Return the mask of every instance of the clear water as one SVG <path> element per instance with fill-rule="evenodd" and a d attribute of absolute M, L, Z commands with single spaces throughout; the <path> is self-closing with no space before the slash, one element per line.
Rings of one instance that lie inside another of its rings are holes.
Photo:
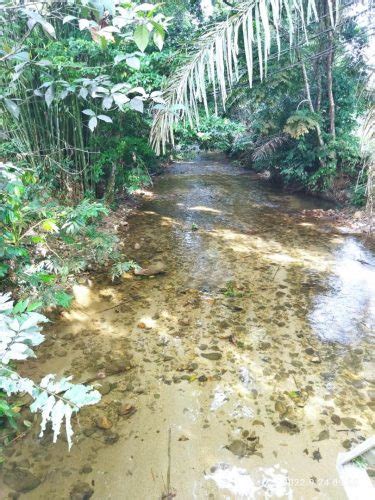
<path fill-rule="evenodd" d="M 146 202 L 129 221 L 129 231 L 123 234 L 126 255 L 144 266 L 162 260 L 168 273 L 151 278 L 124 277 L 114 284 L 103 273 L 75 288 L 76 305 L 48 328 L 50 342 L 40 347 L 38 361 L 28 361 L 22 369 L 36 378 L 47 372 L 73 373 L 77 381 L 95 380 L 106 394 L 98 406 L 85 409 L 74 423 L 76 442 L 69 454 L 65 441 L 52 445 L 50 435 L 39 441 L 37 424 L 27 436 L 11 444 L 3 471 L 3 477 L 25 466 L 41 483 L 21 496 L 26 499 L 66 499 L 81 481 L 81 493 L 91 487 L 94 499 L 181 499 L 346 498 L 335 473 L 336 453 L 371 435 L 375 394 L 373 366 L 375 259 L 371 249 L 358 239 L 340 234 L 326 222 L 300 217 L 301 210 L 321 206 L 315 199 L 278 193 L 248 173 L 217 158 L 173 165 L 155 183 L 155 198 Z M 104 416 L 110 421 L 111 429 L 98 428 L 98 420 Z M 136 407 L 137 412 L 121 415 L 123 404 Z M 12 489 L 3 484 L 2 493 L 5 497 Z"/>

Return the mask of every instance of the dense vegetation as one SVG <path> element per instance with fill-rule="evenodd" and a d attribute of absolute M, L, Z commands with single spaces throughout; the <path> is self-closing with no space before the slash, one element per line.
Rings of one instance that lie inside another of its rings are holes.
<path fill-rule="evenodd" d="M 27 382 L 7 386 L 9 362 L 31 356 L 30 347 L 41 343 L 38 324 L 46 319 L 34 311 L 50 306 L 69 307 L 72 297 L 69 292 L 77 274 L 97 261 L 112 266 L 112 276 L 137 265 L 120 252 L 116 236 L 99 229 L 98 223 L 123 196 L 151 183 L 152 175 L 172 156 L 182 156 L 200 148 L 224 151 L 257 171 L 270 171 L 272 178 L 294 188 L 318 192 L 345 188 L 353 204 L 365 204 L 366 185 L 371 187 L 373 173 L 360 141 L 359 127 L 371 105 L 366 49 L 371 31 L 364 21 L 369 9 L 355 9 L 356 1 L 348 4 L 327 0 L 307 1 L 306 13 L 298 2 L 254 1 L 213 3 L 207 12 L 200 2 L 176 1 L 159 4 L 90 0 L 35 3 L 2 0 L 0 6 L 2 29 L 0 37 L 1 88 L 0 201 L 0 272 L 2 296 L 0 323 L 9 336 L 3 348 L 5 354 L 15 342 L 20 352 L 3 362 L 2 387 L 8 393 L 25 391 Z M 57 435 L 65 414 L 70 438 L 69 415 L 81 405 L 96 401 L 82 387 L 72 406 L 61 406 L 53 388 L 48 390 L 55 403 L 44 416 L 44 424 L 51 418 Z M 45 388 L 55 380 L 49 379 L 39 386 L 29 385 L 28 393 L 40 402 L 34 408 L 43 410 L 47 402 Z M 0 403 L 0 413 L 14 421 L 11 407 L 4 398 Z M 21 333 L 25 323 L 32 328 L 31 337 Z M 14 309 L 8 291 L 19 300 Z M 62 384 L 67 391 L 72 390 L 66 379 Z"/>

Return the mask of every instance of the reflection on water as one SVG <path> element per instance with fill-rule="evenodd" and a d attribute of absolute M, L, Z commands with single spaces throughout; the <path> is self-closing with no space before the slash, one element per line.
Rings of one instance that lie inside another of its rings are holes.
<path fill-rule="evenodd" d="M 365 249 L 361 243 L 352 238 L 346 238 L 334 255 L 334 263 L 331 274 L 327 281 L 327 291 L 316 295 L 313 301 L 313 307 L 309 317 L 313 329 L 321 339 L 332 342 L 351 343 L 358 341 L 360 337 L 374 331 L 375 325 L 375 260 L 369 251 Z"/>

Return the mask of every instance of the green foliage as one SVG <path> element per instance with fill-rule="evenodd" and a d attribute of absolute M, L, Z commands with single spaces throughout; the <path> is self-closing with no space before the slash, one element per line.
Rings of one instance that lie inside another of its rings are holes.
<path fill-rule="evenodd" d="M 18 414 L 15 410 L 19 409 L 11 404 L 4 398 L 5 394 L 0 392 L 0 427 L 5 426 L 7 423 L 13 430 L 17 430 L 17 420 Z"/>
<path fill-rule="evenodd" d="M 3 109 L 3 124 L 7 140 L 14 144 L 18 154 L 22 154 L 27 163 L 45 184 L 49 184 L 54 190 L 69 191 L 76 196 L 95 193 L 99 184 L 103 188 L 103 182 L 94 166 L 101 151 L 94 146 L 105 147 L 108 131 L 113 125 L 119 141 L 126 136 L 124 122 L 133 121 L 133 114 L 143 114 L 148 104 L 161 102 L 160 93 L 149 85 L 146 92 L 136 77 L 146 50 L 159 52 L 163 48 L 165 31 L 169 21 L 159 10 L 159 6 L 146 3 L 138 5 L 131 3 L 119 5 L 115 2 L 87 1 L 64 4 L 58 7 L 54 4 L 34 6 L 35 11 L 17 4 L 10 9 L 0 5 L 0 14 L 5 28 L 0 35 L 1 62 L 4 71 L 0 80 L 0 105 Z M 135 127 L 133 122 L 132 135 L 142 135 L 146 144 L 147 138 L 144 126 Z M 104 11 L 112 12 L 109 17 Z"/>
<path fill-rule="evenodd" d="M 80 384 L 75 385 L 70 382 L 71 377 L 63 378 L 56 380 L 56 375 L 49 374 L 44 377 L 39 384 L 30 379 L 21 376 L 16 369 L 9 366 L 11 362 L 28 359 L 36 356 L 33 349 L 44 341 L 44 336 L 41 332 L 41 324 L 48 322 L 47 318 L 41 314 L 34 311 L 35 305 L 26 300 L 18 303 L 14 306 L 10 293 L 0 295 L 0 324 L 2 335 L 0 341 L 0 389 L 6 393 L 8 397 L 14 394 L 28 394 L 32 401 L 30 408 L 32 412 L 40 412 L 42 417 L 40 437 L 42 437 L 47 425 L 51 425 L 53 432 L 53 441 L 56 442 L 64 420 L 68 444 L 71 448 L 73 432 L 71 424 L 71 416 L 84 406 L 95 404 L 101 400 L 100 393 L 91 387 Z M 0 417 L 4 415 L 8 418 L 10 425 L 15 424 L 14 411 L 8 402 L 0 398 Z"/>
<path fill-rule="evenodd" d="M 112 266 L 111 277 L 112 275 L 112 280 L 114 280 L 119 277 L 120 277 L 125 273 L 129 272 L 131 270 L 138 270 L 142 268 L 135 262 L 136 261 L 130 260 L 128 261 L 122 262 L 118 262 Z"/>
<path fill-rule="evenodd" d="M 64 290 L 71 286 L 75 273 L 82 271 L 90 261 L 103 262 L 116 255 L 117 241 L 115 237 L 101 233 L 94 226 L 108 211 L 103 204 L 86 199 L 74 206 L 62 206 L 53 199 L 46 190 L 39 189 L 37 179 L 28 168 L 22 168 L 8 163 L 0 165 L 0 275 L 2 287 L 19 288 L 20 293 L 31 296 L 41 301 L 41 305 L 56 305 L 68 308 L 73 298 Z"/>
<path fill-rule="evenodd" d="M 116 139 L 111 141 L 107 141 L 107 146 L 106 150 L 98 159 L 93 166 L 97 181 L 101 181 L 107 183 L 113 168 L 115 172 L 115 188 L 120 191 L 124 186 L 129 193 L 139 188 L 151 184 L 150 172 L 155 172 L 158 164 L 155 154 L 149 145 L 147 139 L 129 136 L 122 139 Z"/>
<path fill-rule="evenodd" d="M 241 287 L 239 288 L 234 281 L 228 281 L 226 284 L 225 288 L 224 288 L 220 291 L 222 292 L 224 296 L 232 298 L 240 298 L 246 296 L 250 296 L 250 291 L 244 291 Z"/>
<path fill-rule="evenodd" d="M 198 145 L 201 149 L 208 150 L 215 150 L 225 152 L 229 152 L 234 142 L 239 135 L 244 132 L 245 128 L 242 124 L 226 118 L 219 117 L 214 115 L 201 117 L 199 124 L 193 128 L 181 125 L 177 126 L 176 135 L 179 146 L 183 150 L 193 145 Z"/>
<path fill-rule="evenodd" d="M 297 139 L 306 134 L 311 130 L 316 129 L 319 123 L 317 115 L 312 113 L 305 110 L 298 110 L 288 118 L 284 127 L 284 132 L 288 133 L 292 138 Z"/>
<path fill-rule="evenodd" d="M 267 81 L 257 84 L 251 92 L 242 86 L 233 92 L 229 115 L 247 124 L 246 133 L 235 141 L 231 154 L 258 171 L 268 171 L 275 181 L 299 189 L 304 189 L 312 192 L 335 191 L 338 184 L 348 191 L 355 185 L 363 164 L 358 136 L 359 118 L 365 111 L 365 93 L 359 90 L 366 80 L 366 65 L 363 58 L 366 39 L 358 28 L 354 28 L 355 22 L 349 18 L 336 33 L 335 57 L 333 67 L 333 94 L 336 105 L 335 124 L 335 136 L 331 133 L 329 119 L 329 101 L 327 95 L 326 59 L 322 57 L 312 64 L 310 57 L 327 45 L 327 39 L 323 38 L 309 43 L 297 57 L 304 59 L 311 100 L 314 112 L 310 109 L 301 65 L 297 62 L 287 71 L 278 71 L 279 65 L 289 67 L 290 61 L 283 55 L 279 61 L 270 62 L 270 74 L 276 73 Z M 353 193 L 352 199 L 355 204 L 363 204 L 364 185 Z M 314 29 L 323 29 L 319 23 Z M 351 49 L 346 46 L 349 42 Z M 324 64 L 324 71 L 320 63 Z"/>

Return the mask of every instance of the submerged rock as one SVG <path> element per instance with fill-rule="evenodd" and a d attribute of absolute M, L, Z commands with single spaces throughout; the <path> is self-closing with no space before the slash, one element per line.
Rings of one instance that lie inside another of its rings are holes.
<path fill-rule="evenodd" d="M 99 385 L 97 390 L 99 391 L 102 396 L 107 395 L 111 390 L 111 385 L 108 381 L 104 381 Z"/>
<path fill-rule="evenodd" d="M 156 262 L 147 268 L 135 269 L 134 271 L 134 275 L 139 276 L 152 276 L 160 274 L 165 274 L 167 271 L 166 265 L 162 262 Z"/>
<path fill-rule="evenodd" d="M 294 434 L 300 432 L 300 430 L 298 426 L 293 422 L 287 419 L 282 419 L 276 429 L 279 432 L 286 432 L 292 434 Z"/>
<path fill-rule="evenodd" d="M 105 416 L 101 416 L 96 419 L 96 425 L 99 429 L 106 430 L 110 429 L 112 426 L 113 425 L 111 421 Z"/>
<path fill-rule="evenodd" d="M 255 434 L 246 439 L 249 441 L 238 440 L 240 439 L 232 441 L 226 448 L 230 451 L 235 455 L 241 458 L 247 456 L 253 455 L 257 450 L 259 446 L 259 438 Z"/>
<path fill-rule="evenodd" d="M 118 414 L 121 416 L 129 418 L 131 416 L 135 414 L 137 410 L 136 407 L 132 405 L 127 403 L 122 403 L 118 410 Z"/>
<path fill-rule="evenodd" d="M 89 484 L 82 481 L 78 481 L 73 487 L 73 488 L 70 493 L 70 499 L 73 500 L 88 500 L 93 495 L 94 491 L 92 487 Z"/>
<path fill-rule="evenodd" d="M 207 359 L 212 360 L 218 360 L 222 358 L 222 353 L 218 352 L 210 352 L 208 353 L 204 352 L 200 354 L 202 355 L 201 356 Z"/>
<path fill-rule="evenodd" d="M 341 424 L 341 420 L 340 416 L 336 415 L 338 414 L 334 414 L 331 416 L 331 420 L 335 425 L 339 425 Z"/>
<path fill-rule="evenodd" d="M 349 417 L 344 417 L 341 419 L 343 424 L 348 428 L 355 428 L 357 424 L 357 420 L 355 418 Z"/>
<path fill-rule="evenodd" d="M 17 466 L 13 469 L 7 469 L 4 474 L 4 483 L 11 488 L 18 492 L 22 492 L 22 493 L 30 491 L 34 489 L 40 485 L 41 479 L 29 470 L 26 468 Z"/>
<path fill-rule="evenodd" d="M 107 433 L 106 434 L 104 440 L 105 444 L 111 445 L 116 443 L 119 440 L 120 436 L 117 432 L 113 432 L 111 431 Z"/>

